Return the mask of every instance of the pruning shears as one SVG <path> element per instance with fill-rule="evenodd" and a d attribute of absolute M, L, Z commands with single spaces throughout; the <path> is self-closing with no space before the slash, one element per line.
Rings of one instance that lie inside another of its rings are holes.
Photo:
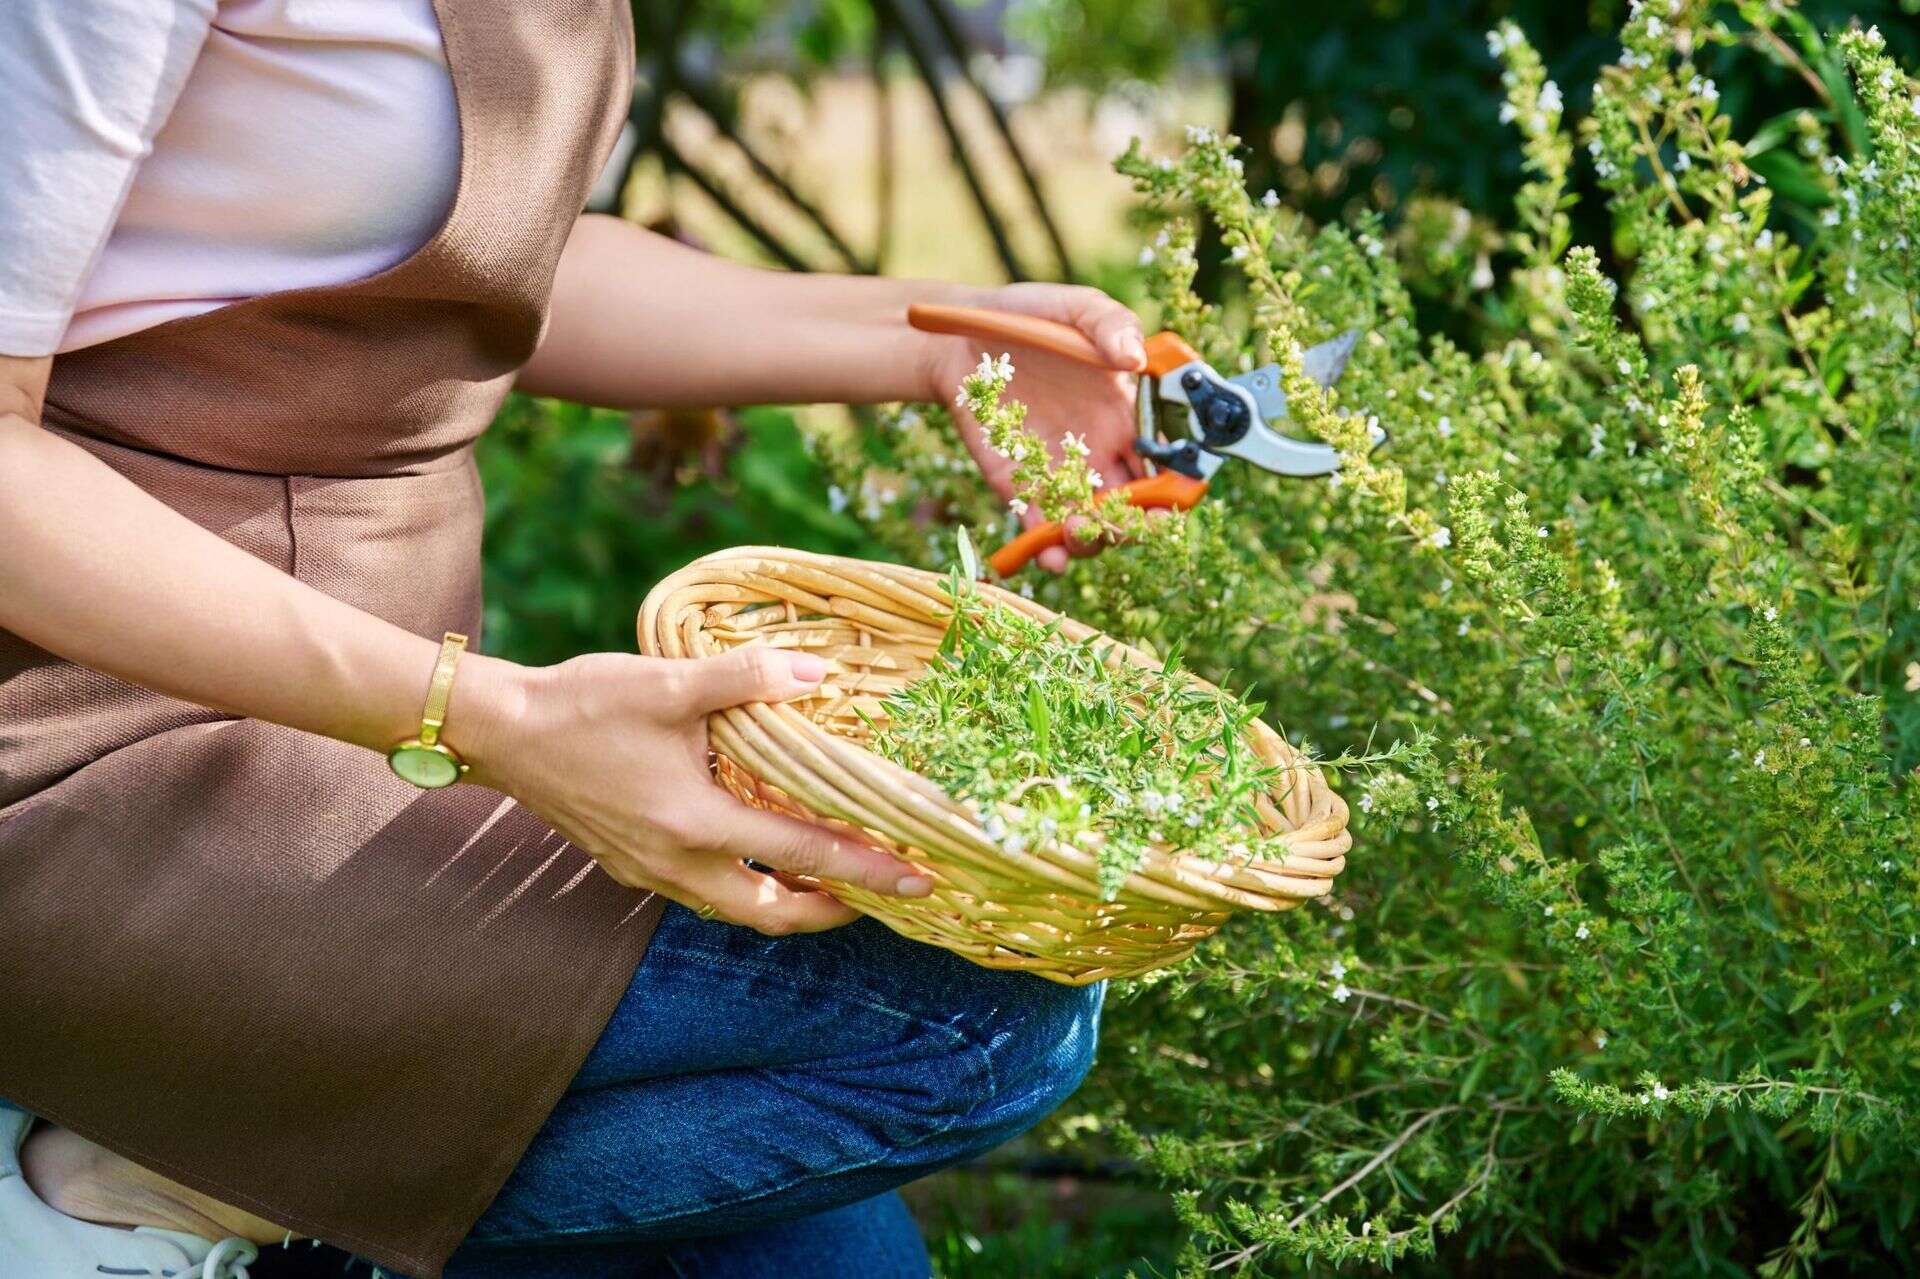
<path fill-rule="evenodd" d="M 1300 440 L 1275 428 L 1289 416 L 1278 363 L 1229 377 L 1222 376 L 1176 334 L 1165 330 L 1146 339 L 1146 363 L 1136 395 L 1137 432 L 1134 447 L 1150 474 L 1112 489 L 1106 498 L 1148 509 L 1190 509 L 1206 495 L 1210 479 L 1229 458 L 1237 458 L 1280 475 L 1305 478 L 1329 475 L 1340 466 L 1336 451 L 1325 442 Z M 1027 345 L 1101 368 L 1112 367 L 1087 336 L 1067 324 L 1023 314 L 954 306 L 913 304 L 908 309 L 909 324 L 923 331 Z M 995 572 L 1004 577 L 1015 574 L 1043 550 L 1066 543 L 1066 530 L 1052 521 L 1026 531 L 988 557 Z M 1353 330 L 1303 353 L 1304 372 L 1322 387 L 1332 385 L 1344 370 L 1361 333 Z M 1186 407 L 1185 435 L 1170 440 L 1162 430 L 1162 403 Z M 1375 447 L 1385 440 L 1385 432 L 1373 427 Z"/>

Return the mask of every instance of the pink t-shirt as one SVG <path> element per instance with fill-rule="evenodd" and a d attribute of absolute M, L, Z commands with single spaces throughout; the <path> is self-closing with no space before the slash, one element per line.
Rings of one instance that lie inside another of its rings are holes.
<path fill-rule="evenodd" d="M 0 350 L 0 354 L 35 356 L 76 349 L 264 293 L 349 282 L 384 270 L 420 247 L 443 223 L 457 186 L 461 142 L 453 89 L 431 0 L 3 0 L 0 4 Z"/>

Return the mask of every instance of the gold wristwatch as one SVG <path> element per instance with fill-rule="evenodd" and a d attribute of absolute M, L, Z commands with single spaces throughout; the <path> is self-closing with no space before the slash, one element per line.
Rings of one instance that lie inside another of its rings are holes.
<path fill-rule="evenodd" d="M 391 770 L 400 778 L 422 789 L 440 789 L 457 782 L 469 767 L 453 749 L 440 740 L 459 658 L 468 643 L 467 635 L 446 632 L 431 678 L 419 734 L 394 746 L 387 757 Z"/>

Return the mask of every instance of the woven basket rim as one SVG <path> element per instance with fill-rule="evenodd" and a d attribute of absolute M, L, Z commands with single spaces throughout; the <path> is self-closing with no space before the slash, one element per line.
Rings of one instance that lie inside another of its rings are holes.
<path fill-rule="evenodd" d="M 1255 717 L 1247 731 L 1258 753 L 1289 782 L 1271 795 L 1285 857 L 1213 861 L 1170 843 L 1149 849 L 1112 900 L 1204 912 L 1284 910 L 1328 891 L 1350 845 L 1347 804 L 1328 786 L 1319 765 L 1296 750 L 1272 727 Z M 756 703 L 721 711 L 710 722 L 716 753 L 729 743 L 755 742 L 763 760 L 768 751 L 809 754 L 846 789 L 884 789 L 914 824 L 966 847 L 973 855 L 1070 892 L 1080 891 L 1097 864 L 1094 852 L 1057 840 L 1038 841 L 1028 850 L 1015 853 L 988 837 L 973 806 L 952 796 L 938 784 L 817 723 L 792 705 Z M 948 576 L 934 571 L 780 547 L 739 546 L 703 555 L 660 581 L 646 597 L 637 624 L 642 651 L 654 656 L 687 657 L 677 626 L 663 625 L 670 603 L 678 610 L 694 606 L 703 585 L 735 598 L 710 601 L 755 608 L 734 582 L 715 582 L 714 571 L 796 566 L 832 574 L 861 573 L 861 584 L 910 608 L 945 599 Z M 988 581 L 975 586 L 993 602 L 1045 623 L 1054 623 L 1069 643 L 1098 638 L 1131 664 L 1163 670 L 1161 662 L 1132 645 Z M 843 800 L 826 805 L 826 816 L 837 817 L 856 806 Z M 916 833 L 888 830 L 881 833 L 903 844 L 916 843 Z M 1211 690 L 1216 687 L 1190 672 L 1181 672 L 1197 686 Z M 769 595 L 757 603 L 778 608 L 787 602 Z"/>

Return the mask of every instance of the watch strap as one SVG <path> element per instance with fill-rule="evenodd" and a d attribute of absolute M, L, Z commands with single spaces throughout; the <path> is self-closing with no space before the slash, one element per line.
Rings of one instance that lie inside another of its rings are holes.
<path fill-rule="evenodd" d="M 444 727 L 458 662 L 469 641 L 465 634 L 449 631 L 445 635 L 433 670 L 423 711 L 419 742 L 430 747 L 438 744 L 440 732 Z"/>

